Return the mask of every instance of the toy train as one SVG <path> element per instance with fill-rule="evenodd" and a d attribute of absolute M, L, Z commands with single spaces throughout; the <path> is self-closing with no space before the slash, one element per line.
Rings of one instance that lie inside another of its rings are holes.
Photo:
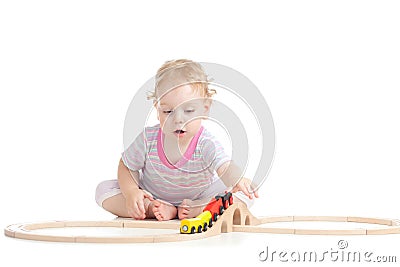
<path fill-rule="evenodd" d="M 215 196 L 203 210 L 203 212 L 194 218 L 181 220 L 180 233 L 189 234 L 200 233 L 206 231 L 210 227 L 212 227 L 213 223 L 217 220 L 218 216 L 223 214 L 224 210 L 226 210 L 229 206 L 233 204 L 233 197 L 231 192 L 227 192 L 224 194 Z"/>

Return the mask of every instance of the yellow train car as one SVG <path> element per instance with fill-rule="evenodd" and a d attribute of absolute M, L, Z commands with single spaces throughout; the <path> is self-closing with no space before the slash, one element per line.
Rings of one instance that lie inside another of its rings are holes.
<path fill-rule="evenodd" d="M 207 228 L 212 226 L 212 219 L 211 212 L 209 211 L 204 211 L 196 217 L 194 218 L 181 220 L 180 233 L 189 234 L 193 234 L 197 232 L 200 233 L 207 230 Z"/>

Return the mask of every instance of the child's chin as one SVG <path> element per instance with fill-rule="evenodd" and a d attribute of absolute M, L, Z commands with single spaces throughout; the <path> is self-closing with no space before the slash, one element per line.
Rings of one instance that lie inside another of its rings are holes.
<path fill-rule="evenodd" d="M 188 133 L 186 131 L 185 133 L 181 133 L 177 134 L 179 133 L 174 133 L 174 136 L 178 138 L 182 138 L 183 139 L 187 137 Z"/>

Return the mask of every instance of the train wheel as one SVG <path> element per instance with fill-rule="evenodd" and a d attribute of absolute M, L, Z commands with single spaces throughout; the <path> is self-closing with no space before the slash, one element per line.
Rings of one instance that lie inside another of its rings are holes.
<path fill-rule="evenodd" d="M 224 210 L 223 206 L 220 206 L 219 209 L 219 215 L 222 215 L 224 211 Z"/>
<path fill-rule="evenodd" d="M 229 204 L 232 205 L 233 203 L 233 196 L 230 196 L 229 200 Z"/>
<path fill-rule="evenodd" d="M 204 223 L 203 228 L 204 233 L 206 230 L 207 232 L 207 223 Z"/>
<path fill-rule="evenodd" d="M 209 228 L 212 227 L 213 223 L 213 222 L 212 218 L 210 218 L 208 226 Z"/>
<path fill-rule="evenodd" d="M 219 214 L 215 213 L 213 215 L 213 221 L 217 221 L 217 217 L 218 215 Z"/>
<path fill-rule="evenodd" d="M 191 234 L 194 234 L 196 229 L 195 229 L 194 225 L 191 229 Z"/>
<path fill-rule="evenodd" d="M 198 226 L 198 233 L 201 233 L 202 231 L 202 226 L 200 226 L 202 225 Z"/>

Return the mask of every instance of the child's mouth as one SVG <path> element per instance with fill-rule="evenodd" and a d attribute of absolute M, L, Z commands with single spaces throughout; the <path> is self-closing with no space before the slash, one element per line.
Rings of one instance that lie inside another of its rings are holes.
<path fill-rule="evenodd" d="M 186 133 L 186 131 L 178 129 L 179 130 L 175 130 L 174 133 L 180 137 L 185 135 L 184 134 Z"/>

